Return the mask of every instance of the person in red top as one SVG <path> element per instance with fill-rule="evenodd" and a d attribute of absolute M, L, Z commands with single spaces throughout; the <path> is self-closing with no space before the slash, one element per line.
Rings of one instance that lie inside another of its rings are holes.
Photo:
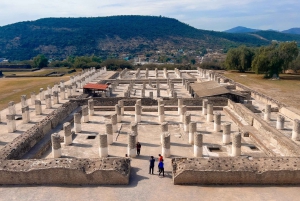
<path fill-rule="evenodd" d="M 158 163 L 163 161 L 163 156 L 160 154 L 158 154 L 159 158 L 158 159 Z M 159 165 L 158 168 L 159 170 Z M 159 172 L 159 171 L 158 170 L 158 172 Z"/>
<path fill-rule="evenodd" d="M 158 160 L 160 163 L 163 159 L 163 155 L 162 157 L 160 153 L 158 156 L 159 156 Z"/>

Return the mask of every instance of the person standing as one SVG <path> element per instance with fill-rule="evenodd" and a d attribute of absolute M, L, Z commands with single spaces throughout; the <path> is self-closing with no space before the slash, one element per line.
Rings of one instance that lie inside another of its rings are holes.
<path fill-rule="evenodd" d="M 149 162 L 150 162 L 149 173 L 150 175 L 152 173 L 153 175 L 154 173 L 153 174 L 154 168 L 155 160 L 153 156 L 151 156 Z"/>
<path fill-rule="evenodd" d="M 163 156 L 160 154 L 158 154 L 159 158 L 158 156 L 158 160 L 160 163 L 163 159 Z"/>
<path fill-rule="evenodd" d="M 137 141 L 136 147 L 137 151 L 137 155 L 140 155 L 141 144 L 138 142 Z"/>
<path fill-rule="evenodd" d="M 163 156 L 160 154 L 158 154 L 159 158 L 158 156 L 158 162 L 161 162 L 163 160 Z M 159 172 L 159 165 L 158 167 L 158 171 L 156 172 Z"/>
<path fill-rule="evenodd" d="M 164 178 L 164 165 L 163 161 L 164 160 L 160 161 L 158 165 L 159 169 L 159 177 L 162 172 Z"/>

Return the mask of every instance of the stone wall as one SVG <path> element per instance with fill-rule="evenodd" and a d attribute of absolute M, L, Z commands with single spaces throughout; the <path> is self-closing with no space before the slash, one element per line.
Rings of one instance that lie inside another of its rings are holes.
<path fill-rule="evenodd" d="M 5 145 L 0 151 L 0 159 L 19 159 L 25 154 L 38 142 L 48 133 L 53 129 L 61 122 L 74 110 L 78 107 L 78 106 L 77 102 L 67 102 L 60 107 L 56 110 L 51 113 L 44 119 L 20 135 L 11 142 Z"/>
<path fill-rule="evenodd" d="M 243 105 L 238 103 L 235 103 L 229 100 L 228 101 L 228 107 L 230 108 L 244 120 L 251 126 L 252 126 L 260 133 L 264 136 L 265 136 L 269 139 L 269 143 L 271 143 L 277 147 L 285 156 L 300 156 L 299 149 L 298 145 L 279 131 L 275 128 L 271 126 L 265 121 L 261 118 L 253 113 Z"/>
<path fill-rule="evenodd" d="M 89 184 L 106 185 L 124 185 L 129 184 L 130 170 L 130 159 L 126 158 L 116 158 L 90 159 L 60 158 L 58 159 L 28 160 L 0 160 L 0 184 L 4 185 L 19 184 L 25 185 L 32 184 L 38 185 L 43 184 L 60 185 L 64 184 L 73 185 L 85 185 Z"/>
<path fill-rule="evenodd" d="M 203 185 L 226 184 L 257 184 L 261 185 L 266 184 L 276 185 L 291 184 L 300 184 L 300 159 L 295 157 L 285 157 L 275 158 L 271 157 L 267 158 L 237 157 L 221 157 L 217 158 L 176 158 L 172 159 L 173 171 L 173 180 L 174 184 L 199 184 Z"/>
<path fill-rule="evenodd" d="M 296 119 L 300 119 L 300 111 L 292 107 L 281 107 L 279 110 L 279 112 L 291 119 L 293 120 Z"/>

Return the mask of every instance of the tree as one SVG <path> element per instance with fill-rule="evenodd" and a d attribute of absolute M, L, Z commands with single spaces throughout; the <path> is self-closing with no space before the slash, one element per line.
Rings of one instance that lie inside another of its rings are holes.
<path fill-rule="evenodd" d="M 295 73 L 299 70 L 300 70 L 300 55 L 298 55 L 298 57 L 289 64 L 289 69 L 293 70 Z"/>
<path fill-rule="evenodd" d="M 244 72 L 252 67 L 251 66 L 253 60 L 254 54 L 254 50 L 245 46 L 239 46 L 241 47 L 231 49 L 228 51 L 227 56 L 225 61 L 225 65 L 227 69 L 232 70 L 239 70 L 240 72 Z"/>
<path fill-rule="evenodd" d="M 33 58 L 33 62 L 35 67 L 38 68 L 47 67 L 48 65 L 48 59 L 44 56 L 46 55 L 41 54 Z"/>
<path fill-rule="evenodd" d="M 299 54 L 299 50 L 296 42 L 287 42 L 283 43 L 280 43 L 279 47 L 280 55 L 280 56 L 283 60 L 283 65 L 282 67 L 284 71 L 288 68 L 290 63 L 297 58 L 298 54 Z"/>
<path fill-rule="evenodd" d="M 287 69 L 292 61 L 295 60 L 299 52 L 298 48 L 295 42 L 287 42 L 285 43 L 281 43 L 280 45 L 276 44 L 273 44 L 269 46 L 265 46 L 260 48 L 255 57 L 253 61 L 252 68 L 257 74 L 262 73 L 264 73 L 266 78 L 269 78 L 274 76 L 279 77 L 279 73 L 283 72 L 282 71 Z"/>
<path fill-rule="evenodd" d="M 115 59 L 108 59 L 100 64 L 102 65 L 100 66 L 105 66 L 108 68 L 106 69 L 112 70 L 125 69 L 125 68 L 129 69 L 133 69 L 133 67 L 128 61 Z"/>
<path fill-rule="evenodd" d="M 242 71 L 240 59 L 239 53 L 237 48 L 233 48 L 235 49 L 230 49 L 227 54 L 225 62 L 225 65 L 228 70 L 239 70 L 241 73 Z"/>

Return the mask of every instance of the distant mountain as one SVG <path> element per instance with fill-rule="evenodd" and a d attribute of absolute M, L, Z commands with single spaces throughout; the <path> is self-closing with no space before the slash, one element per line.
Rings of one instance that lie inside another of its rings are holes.
<path fill-rule="evenodd" d="M 241 26 L 237 26 L 237 27 L 232 28 L 228 30 L 223 31 L 225 32 L 230 33 L 250 33 L 259 31 L 261 31 L 257 29 L 253 29 Z"/>
<path fill-rule="evenodd" d="M 124 54 L 138 55 L 147 52 L 161 50 L 169 52 L 179 49 L 201 51 L 207 48 L 215 50 L 218 49 L 227 49 L 241 45 L 254 46 L 268 45 L 273 40 L 283 41 L 290 40 L 296 40 L 300 44 L 300 35 L 284 34 L 272 32 L 266 33 L 254 32 L 256 33 L 231 33 L 208 31 L 194 28 L 175 19 L 163 17 L 147 16 L 112 16 L 110 17 L 80 18 L 47 18 L 34 21 L 21 22 L 5 26 L 0 27 L 0 58 L 6 58 L 10 60 L 23 60 L 30 59 L 39 54 L 44 54 L 50 59 L 62 59 L 70 56 L 93 55 L 106 57 L 112 57 Z"/>
<path fill-rule="evenodd" d="M 300 28 L 293 28 L 286 30 L 282 31 L 282 33 L 296 34 L 300 34 Z"/>
<path fill-rule="evenodd" d="M 253 29 L 241 26 L 238 26 L 231 29 L 227 30 L 226 30 L 223 32 L 230 33 L 252 33 L 256 32 L 265 31 L 270 32 L 268 31 L 275 32 L 276 32 L 288 34 L 300 34 L 300 28 L 293 28 L 286 30 L 279 32 L 281 31 L 277 31 L 272 29 L 265 30 Z"/>

